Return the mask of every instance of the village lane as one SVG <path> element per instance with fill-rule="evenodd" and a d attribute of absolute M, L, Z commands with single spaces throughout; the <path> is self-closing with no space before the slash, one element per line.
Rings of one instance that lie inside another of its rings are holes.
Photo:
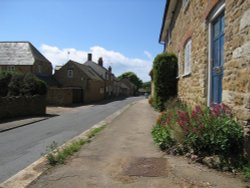
<path fill-rule="evenodd" d="M 125 99 L 114 101 L 104 104 L 99 104 L 91 106 L 87 108 L 83 108 L 79 107 L 67 112 L 66 112 L 59 116 L 25 126 L 14 129 L 4 132 L 0 132 L 0 182 L 2 182 L 18 172 L 33 162 L 40 158 L 42 153 L 46 152 L 46 147 L 52 144 L 53 140 L 60 145 L 77 135 L 88 129 L 105 118 L 129 104 L 135 101 L 141 100 L 143 97 L 131 97 Z"/>

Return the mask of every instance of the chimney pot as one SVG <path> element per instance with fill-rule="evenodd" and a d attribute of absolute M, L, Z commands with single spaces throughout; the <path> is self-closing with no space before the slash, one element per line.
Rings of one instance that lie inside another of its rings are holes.
<path fill-rule="evenodd" d="M 111 74 L 112 70 L 111 65 L 110 67 L 109 65 L 108 70 Z"/>
<path fill-rule="evenodd" d="M 92 53 L 88 53 L 88 61 L 92 61 Z"/>
<path fill-rule="evenodd" d="M 102 66 L 103 68 L 103 60 L 101 56 L 98 60 L 98 65 Z"/>

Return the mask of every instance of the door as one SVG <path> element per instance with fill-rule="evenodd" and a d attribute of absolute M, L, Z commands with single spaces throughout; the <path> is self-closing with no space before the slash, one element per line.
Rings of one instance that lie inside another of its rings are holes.
<path fill-rule="evenodd" d="M 211 103 L 214 104 L 220 104 L 222 101 L 222 84 L 223 76 L 224 68 L 223 70 L 224 58 L 224 13 L 223 13 L 215 19 L 212 23 L 212 28 L 211 49 L 212 53 L 211 76 Z"/>

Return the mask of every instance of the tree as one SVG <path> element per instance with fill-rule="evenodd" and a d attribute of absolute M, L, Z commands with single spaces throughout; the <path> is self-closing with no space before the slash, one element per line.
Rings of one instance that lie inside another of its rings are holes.
<path fill-rule="evenodd" d="M 144 82 L 142 85 L 142 88 L 146 90 L 146 92 L 150 93 L 151 89 L 151 83 L 149 80 L 148 82 Z"/>
<path fill-rule="evenodd" d="M 126 78 L 131 82 L 137 87 L 137 90 L 141 87 L 143 83 L 141 79 L 133 72 L 126 72 L 122 74 L 123 75 L 118 76 L 119 81 L 120 80 L 124 78 Z"/>

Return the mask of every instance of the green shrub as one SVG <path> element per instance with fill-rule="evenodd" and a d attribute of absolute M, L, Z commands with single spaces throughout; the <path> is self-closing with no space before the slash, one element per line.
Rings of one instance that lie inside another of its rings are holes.
<path fill-rule="evenodd" d="M 36 77 L 32 74 L 25 74 L 23 81 L 23 88 L 22 86 L 20 93 L 21 91 L 22 95 L 30 96 L 38 94 L 39 95 L 45 95 L 47 92 L 47 88 L 45 83 Z"/>
<path fill-rule="evenodd" d="M 47 92 L 47 87 L 46 83 L 39 79 L 35 76 L 33 74 L 27 73 L 25 74 L 13 72 L 1 72 L 0 75 L 0 86 L 1 90 L 0 91 L 0 95 L 1 97 L 10 96 L 18 96 L 22 95 L 26 96 L 39 95 L 45 95 Z"/>
<path fill-rule="evenodd" d="M 156 109 L 162 111 L 164 110 L 164 103 L 171 97 L 175 97 L 177 94 L 177 78 L 176 80 L 178 67 L 177 61 L 177 57 L 173 54 L 169 53 L 163 53 L 158 55 L 157 55 L 153 63 L 153 77 L 155 94 L 154 95 L 154 100 Z"/>
<path fill-rule="evenodd" d="M 8 93 L 8 86 L 12 76 L 9 72 L 0 72 L 0 86 L 1 90 L 0 91 L 0 95 L 1 97 L 5 97 Z"/>
<path fill-rule="evenodd" d="M 24 83 L 23 82 L 24 74 L 16 73 L 12 73 L 11 79 L 8 86 L 8 96 L 17 96 L 21 95 L 21 90 L 23 86 Z"/>
<path fill-rule="evenodd" d="M 173 146 L 175 142 L 174 141 L 171 137 L 169 130 L 166 126 L 164 126 L 157 124 L 152 130 L 152 134 L 154 142 L 163 150 L 167 149 Z"/>
<path fill-rule="evenodd" d="M 242 166 L 244 162 L 243 147 L 244 138 L 243 129 L 233 118 L 230 109 L 225 105 L 214 105 L 210 108 L 206 107 L 202 108 L 200 106 L 196 106 L 193 110 L 189 110 L 185 105 L 178 104 L 178 101 L 176 106 L 170 103 L 169 103 L 166 111 L 161 113 L 152 132 L 154 141 L 162 148 L 161 144 L 169 146 L 181 144 L 185 148 L 187 148 L 195 154 L 202 157 L 206 156 L 219 155 L 224 164 L 222 165 L 228 165 L 236 167 Z"/>

